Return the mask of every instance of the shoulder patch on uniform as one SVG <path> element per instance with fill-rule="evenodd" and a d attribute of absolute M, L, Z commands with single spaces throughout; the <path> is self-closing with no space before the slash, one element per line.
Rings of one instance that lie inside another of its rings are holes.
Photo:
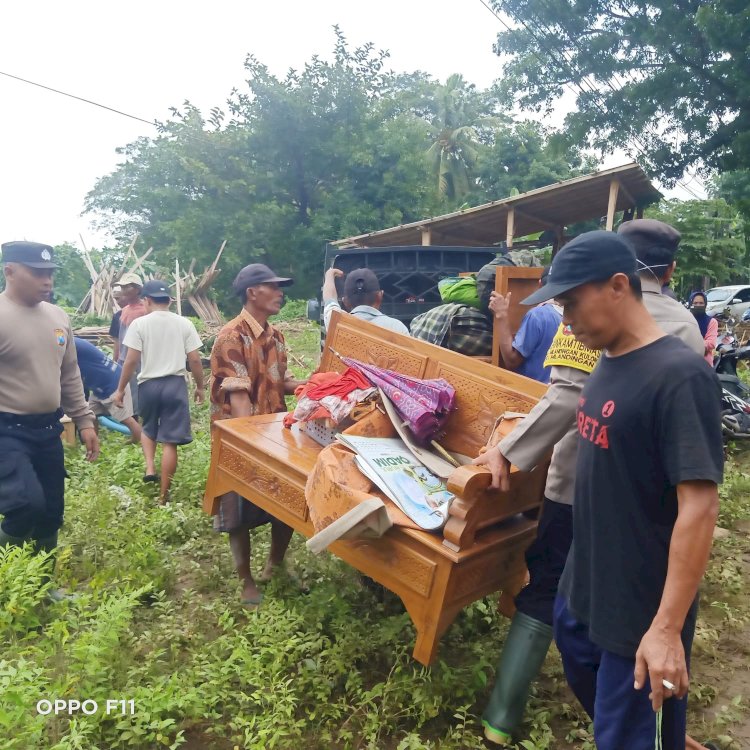
<path fill-rule="evenodd" d="M 565 326 L 561 323 L 549 349 L 543 367 L 558 366 L 565 366 L 591 373 L 600 355 L 599 351 L 589 349 L 576 340 L 568 326 Z"/>
<path fill-rule="evenodd" d="M 55 337 L 57 341 L 58 345 L 62 347 L 66 345 L 66 339 L 65 330 L 61 328 L 55 328 L 54 331 Z"/>

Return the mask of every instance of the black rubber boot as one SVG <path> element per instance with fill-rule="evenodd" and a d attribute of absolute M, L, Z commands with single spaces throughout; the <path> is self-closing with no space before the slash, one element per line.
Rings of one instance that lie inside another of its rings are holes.
<path fill-rule="evenodd" d="M 543 663 L 552 640 L 552 627 L 517 611 L 512 620 L 497 669 L 495 684 L 487 707 L 482 718 L 486 738 L 491 742 L 501 745 L 510 743 L 511 737 L 522 721 L 531 683 L 536 677 Z"/>

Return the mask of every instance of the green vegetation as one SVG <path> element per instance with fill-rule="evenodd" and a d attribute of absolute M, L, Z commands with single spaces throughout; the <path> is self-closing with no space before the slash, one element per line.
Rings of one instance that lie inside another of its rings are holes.
<path fill-rule="evenodd" d="M 153 489 L 143 486 L 140 450 L 113 433 L 104 432 L 102 458 L 94 465 L 87 464 L 79 450 L 70 448 L 67 511 L 54 582 L 76 596 L 58 605 L 46 604 L 43 559 L 15 549 L 0 552 L 0 723 L 7 750 L 151 750 L 155 748 L 250 749 L 469 750 L 483 748 L 477 717 L 484 707 L 507 624 L 496 612 L 493 597 L 466 608 L 444 637 L 437 665 L 427 670 L 410 659 L 415 633 L 400 603 L 392 595 L 363 586 L 355 571 L 329 555 L 312 556 L 295 536 L 289 560 L 302 586 L 287 576 L 269 583 L 262 609 L 250 614 L 240 607 L 227 539 L 212 532 L 210 520 L 200 509 L 209 453 L 206 407 L 194 411 L 195 441 L 182 449 L 171 505 L 159 507 Z M 750 548 L 750 454 L 733 453 L 722 492 L 721 524 L 732 532 L 716 542 L 705 586 L 695 651 L 690 731 L 699 738 L 719 737 L 723 748 L 740 750 L 747 721 L 748 602 L 747 585 Z M 553 651 L 533 692 L 524 741 L 516 747 L 526 750 L 594 750 L 588 721 L 565 686 L 559 659 Z M 298 320 L 282 323 L 300 374 L 314 364 L 318 343 L 318 328 Z M 93 715 L 37 715 L 36 701 L 56 698 L 98 701 L 100 711 Z M 268 529 L 259 529 L 254 536 L 254 567 L 259 570 L 269 549 Z M 135 700 L 135 714 L 119 712 L 105 713 L 106 700 Z"/>
<path fill-rule="evenodd" d="M 492 5 L 514 20 L 514 29 L 500 32 L 495 49 L 503 57 L 501 89 L 523 107 L 537 112 L 555 106 L 566 85 L 575 91 L 576 109 L 566 116 L 566 133 L 573 143 L 587 143 L 606 153 L 622 146 L 632 151 L 649 171 L 671 181 L 681 178 L 684 169 L 692 165 L 726 170 L 750 168 L 750 102 L 747 85 L 747 36 L 750 26 L 746 5 L 732 0 L 716 0 L 710 3 L 687 0 L 651 0 L 639 3 L 605 0 L 550 2 L 543 0 L 493 0 Z"/>
<path fill-rule="evenodd" d="M 324 241 L 418 220 L 467 204 L 473 205 L 589 171 L 593 163 L 582 158 L 578 150 L 554 142 L 538 122 L 511 120 L 494 89 L 478 90 L 457 74 L 444 85 L 424 73 L 396 74 L 386 70 L 387 55 L 368 44 L 352 50 L 338 28 L 330 61 L 316 55 L 303 67 L 278 78 L 252 56 L 245 63 L 247 86 L 232 93 L 223 110 L 215 108 L 206 116 L 189 104 L 174 113 L 155 138 L 141 138 L 119 150 L 123 161 L 113 173 L 101 177 L 87 196 L 86 210 L 122 244 L 138 232 L 144 247 L 154 246 L 153 260 L 161 267 L 173 269 L 175 256 L 185 265 L 196 257 L 199 267 L 211 262 L 223 239 L 228 242 L 220 265 L 226 270 L 217 280 L 218 300 L 227 306 L 233 271 L 252 261 L 267 262 L 279 273 L 296 277 L 295 294 L 311 297 L 321 284 Z"/>

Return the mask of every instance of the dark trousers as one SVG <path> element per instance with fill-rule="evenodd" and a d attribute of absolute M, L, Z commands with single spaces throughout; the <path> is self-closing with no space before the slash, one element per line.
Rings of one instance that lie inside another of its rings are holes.
<path fill-rule="evenodd" d="M 545 498 L 540 515 L 536 539 L 530 546 L 525 555 L 530 577 L 529 583 L 515 598 L 516 608 L 522 613 L 549 626 L 553 624 L 553 608 L 559 583 L 572 541 L 572 506 L 554 501 Z"/>
<path fill-rule="evenodd" d="M 554 607 L 554 638 L 561 654 L 567 682 L 593 721 L 596 746 L 598 750 L 653 750 L 656 745 L 657 714 L 653 712 L 649 698 L 650 684 L 647 678 L 645 687 L 640 690 L 633 689 L 635 659 L 624 657 L 602 649 L 589 640 L 587 626 L 577 621 L 571 614 L 563 597 L 558 595 Z M 685 750 L 687 699 L 670 698 L 664 702 L 662 712 L 662 750 Z"/>
<path fill-rule="evenodd" d="M 43 539 L 52 535 L 61 527 L 64 513 L 64 481 L 66 477 L 63 446 L 60 437 L 62 426 L 59 422 L 59 414 L 25 416 L 0 413 L 0 512 L 3 516 L 2 529 L 7 535 L 23 538 Z"/>

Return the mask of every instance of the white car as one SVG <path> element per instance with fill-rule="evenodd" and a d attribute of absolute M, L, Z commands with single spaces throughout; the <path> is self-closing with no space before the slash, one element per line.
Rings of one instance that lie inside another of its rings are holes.
<path fill-rule="evenodd" d="M 716 287 L 708 290 L 706 294 L 707 302 L 707 308 L 706 312 L 711 315 L 722 312 L 725 308 L 729 308 L 731 316 L 738 320 L 742 318 L 743 313 L 750 308 L 750 285 L 734 285 L 728 286 Z"/>

